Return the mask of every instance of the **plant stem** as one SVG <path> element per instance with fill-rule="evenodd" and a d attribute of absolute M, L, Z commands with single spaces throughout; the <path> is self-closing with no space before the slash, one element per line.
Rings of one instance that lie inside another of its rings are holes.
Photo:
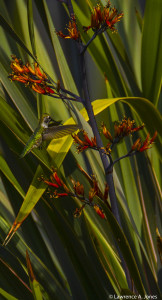
<path fill-rule="evenodd" d="M 84 54 L 86 50 L 90 44 L 96 37 L 98 33 L 97 34 L 97 30 L 92 37 L 87 43 L 87 44 L 83 46 L 83 50 L 82 48 L 81 54 Z"/>
<path fill-rule="evenodd" d="M 133 152 L 129 152 L 125 155 L 124 155 L 113 161 L 113 165 L 122 159 L 133 156 L 134 155 L 138 153 L 139 152 L 135 151 Z"/>
<path fill-rule="evenodd" d="M 105 24 L 104 24 L 101 26 L 102 27 L 95 31 L 95 32 L 91 38 L 87 43 L 86 45 L 83 45 L 83 47 L 81 51 L 82 56 L 83 55 L 87 49 L 88 47 L 91 43 L 97 36 L 98 35 L 102 33 L 104 28 L 105 28 Z"/>
<path fill-rule="evenodd" d="M 85 101 L 85 107 L 87 111 L 94 136 L 96 137 L 97 146 L 100 148 L 103 148 L 103 144 L 101 138 L 97 125 L 92 106 L 89 95 L 86 77 L 86 70 L 85 65 L 84 54 L 82 51 L 81 58 L 82 68 L 83 86 Z M 116 197 L 114 184 L 113 177 L 113 168 L 110 169 L 109 166 L 108 158 L 104 154 L 104 150 L 100 149 L 99 151 L 100 155 L 103 165 L 105 171 L 107 184 L 109 185 L 109 193 L 112 211 L 118 222 L 121 227 L 121 223 L 117 204 L 117 199 Z"/>
<path fill-rule="evenodd" d="M 84 56 L 85 52 L 82 43 L 77 43 L 77 44 L 81 59 L 82 79 L 83 83 L 84 99 L 85 99 L 84 104 L 88 114 L 90 123 L 93 131 L 93 133 L 96 138 L 97 145 L 99 148 L 103 148 L 103 144 L 101 138 L 97 125 L 89 95 L 87 79 L 86 73 L 85 58 Z M 113 166 L 109 168 L 110 163 L 109 162 L 107 156 L 103 155 L 104 154 L 104 150 L 103 149 L 99 150 L 99 151 L 102 163 L 105 171 L 106 181 L 109 187 L 109 194 L 112 212 L 114 215 L 117 221 L 121 227 L 122 228 L 119 212 L 117 202 L 113 177 Z M 128 286 L 131 290 L 132 285 L 130 276 L 129 271 L 119 247 L 117 247 L 120 258 L 124 269 L 128 284 Z M 71 17 L 74 16 L 73 6 L 72 5 L 71 0 L 67 0 L 67 4 L 69 11 Z M 94 37 L 90 42 L 97 36 L 94 33 Z M 88 45 L 90 44 L 89 42 Z"/>
<path fill-rule="evenodd" d="M 117 198 L 116 196 L 114 183 L 113 176 L 113 164 L 111 168 L 110 169 L 110 164 L 106 155 L 104 155 L 105 153 L 103 149 L 99 149 L 100 156 L 102 161 L 106 176 L 106 181 L 109 187 L 109 194 L 111 206 L 111 210 L 120 226 L 122 228 L 119 212 L 117 202 Z M 89 95 L 87 82 L 86 77 L 86 71 L 85 67 L 84 52 L 82 56 L 81 54 L 82 71 L 83 75 L 83 88 L 84 92 L 85 102 L 84 104 L 88 114 L 93 133 L 96 138 L 97 145 L 99 148 L 103 148 L 103 144 L 98 129 L 96 121 L 91 103 Z M 123 269 L 125 270 L 125 274 L 127 279 L 128 286 L 131 290 L 132 284 L 130 274 L 122 254 L 119 247 L 117 246 L 118 253 L 122 263 Z"/>

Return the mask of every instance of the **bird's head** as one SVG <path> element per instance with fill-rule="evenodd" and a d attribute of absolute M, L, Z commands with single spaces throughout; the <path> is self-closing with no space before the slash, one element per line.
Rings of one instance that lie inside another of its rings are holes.
<path fill-rule="evenodd" d="M 40 123 L 42 127 L 47 128 L 50 126 L 56 126 L 60 124 L 62 122 L 60 121 L 56 121 L 49 116 L 48 114 L 44 113 L 41 118 Z"/>

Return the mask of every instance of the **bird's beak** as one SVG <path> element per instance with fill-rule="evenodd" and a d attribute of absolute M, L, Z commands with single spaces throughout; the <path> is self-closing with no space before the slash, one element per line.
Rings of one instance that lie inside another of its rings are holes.
<path fill-rule="evenodd" d="M 50 117 L 49 126 L 56 126 L 60 125 L 62 121 L 56 121 Z"/>

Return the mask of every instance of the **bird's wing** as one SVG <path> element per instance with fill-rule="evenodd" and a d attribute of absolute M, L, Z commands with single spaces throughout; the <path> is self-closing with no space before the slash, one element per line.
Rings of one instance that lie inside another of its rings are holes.
<path fill-rule="evenodd" d="M 62 126 L 56 126 L 50 127 L 44 130 L 43 136 L 43 140 L 45 140 L 61 138 L 64 136 L 68 135 L 74 132 L 80 128 L 78 125 L 64 125 Z"/>

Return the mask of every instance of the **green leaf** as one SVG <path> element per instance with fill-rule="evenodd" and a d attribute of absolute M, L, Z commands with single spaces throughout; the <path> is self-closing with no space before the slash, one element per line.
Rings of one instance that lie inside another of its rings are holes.
<path fill-rule="evenodd" d="M 39 282 L 35 279 L 35 277 L 32 266 L 28 252 L 27 250 L 26 252 L 26 256 L 27 266 L 29 277 L 30 286 L 31 286 L 33 294 L 35 300 L 42 300 L 43 298 L 40 288 Z"/>
<path fill-rule="evenodd" d="M 157 107 L 161 84 L 161 80 L 162 58 L 162 0 L 147 0 L 146 2 L 144 18 L 144 24 L 142 38 L 142 47 L 141 62 L 142 84 L 143 92 L 143 96 L 151 100 Z"/>
<path fill-rule="evenodd" d="M 0 273 L 1 287 L 3 289 L 7 289 L 7 292 L 18 298 L 18 299 L 22 299 L 27 300 L 31 295 L 31 291 L 26 282 L 27 277 L 25 272 L 18 260 L 7 250 L 1 246 L 0 247 L 0 261 L 1 275 Z"/>
<path fill-rule="evenodd" d="M 27 217 L 34 207 L 43 194 L 47 186 L 43 181 L 39 181 L 38 179 L 39 177 L 43 172 L 42 168 L 39 165 L 31 184 L 25 197 L 22 205 L 18 214 L 16 218 L 15 223 L 18 224 L 22 223 L 26 217 Z"/>
<path fill-rule="evenodd" d="M 56 208 L 49 212 L 52 217 L 51 219 L 54 224 L 55 229 L 56 229 L 61 239 L 63 246 L 70 257 L 72 262 L 75 269 L 76 275 L 78 277 L 82 287 L 87 296 L 92 298 L 97 297 L 97 299 L 106 299 L 109 293 L 109 292 L 105 287 L 100 277 L 99 279 L 98 274 L 96 269 L 93 263 L 89 258 L 82 244 L 78 238 L 75 231 L 70 225 L 68 218 L 70 217 L 66 218 L 63 214 L 61 210 L 60 212 Z M 79 295 L 78 293 L 78 299 L 82 299 Z"/>
<path fill-rule="evenodd" d="M 21 226 L 22 223 L 27 217 L 30 213 L 41 197 L 46 189 L 47 186 L 46 185 L 43 181 L 39 181 L 38 178 L 43 172 L 42 168 L 39 165 L 37 169 L 37 170 L 30 186 L 27 193 L 21 206 L 18 214 L 5 240 L 4 241 L 4 245 L 8 245 L 7 244 L 20 226 Z"/>
<path fill-rule="evenodd" d="M 113 215 L 110 210 L 106 207 L 105 206 L 102 201 L 99 201 L 101 206 L 105 213 L 110 226 L 116 240 L 121 250 L 126 263 L 128 267 L 130 273 L 132 277 L 136 287 L 139 293 L 144 296 L 145 295 L 145 291 L 141 278 L 136 262 L 134 257 L 127 239 L 120 227 L 118 223 Z"/>
<path fill-rule="evenodd" d="M 136 9 L 136 15 L 138 24 L 141 31 L 142 33 L 143 25 L 143 20 L 141 15 L 139 11 Z"/>
<path fill-rule="evenodd" d="M 25 194 L 23 190 L 13 174 L 10 169 L 2 155 L 0 155 L 0 169 L 7 178 L 16 189 L 23 198 L 25 195 Z"/>
<path fill-rule="evenodd" d="M 56 33 L 56 32 L 49 9 L 47 5 L 46 1 L 42 0 L 43 1 L 44 9 L 45 11 L 48 24 L 52 42 L 53 43 L 53 47 L 57 58 L 57 60 L 60 70 L 63 80 L 65 88 L 66 88 L 76 94 L 78 94 L 78 92 L 73 78 L 69 67 L 67 62 L 63 51 L 58 37 Z"/>
<path fill-rule="evenodd" d="M 27 3 L 28 20 L 29 32 L 31 44 L 33 52 L 34 57 L 36 57 L 36 48 L 35 41 L 34 30 L 33 9 L 32 0 L 28 0 Z"/>
<path fill-rule="evenodd" d="M 37 239 L 38 245 L 36 251 L 37 252 L 33 252 L 33 246 L 32 249 L 28 246 L 29 242 L 26 244 L 21 236 L 19 231 L 8 246 L 14 254 L 15 252 L 17 257 L 20 263 L 24 270 L 27 270 L 24 264 L 25 260 L 26 250 L 27 249 L 30 255 L 32 264 L 34 268 L 35 273 L 38 280 L 41 284 L 41 291 L 44 295 L 44 290 L 42 288 L 45 284 L 45 288 L 51 299 L 55 298 L 57 294 L 58 299 L 68 299 L 68 295 L 67 290 L 63 284 L 59 282 L 61 277 L 55 277 L 55 273 L 43 262 L 45 261 L 40 259 L 41 253 L 41 243 L 40 245 Z M 8 285 L 8 291 L 10 291 L 10 287 L 12 287 L 12 282 L 14 289 L 12 294 L 19 295 L 19 291 L 17 291 L 17 285 L 13 279 L 11 283 L 7 278 L 9 278 L 7 272 L 5 272 L 1 274 L 1 282 L 5 281 L 4 280 L 4 274 L 6 275 L 6 288 Z M 9 230 L 9 226 L 0 215 L 0 221 L 1 231 L 5 233 Z M 30 299 L 28 293 L 26 293 L 26 297 L 21 295 L 18 299 L 22 299 L 26 300 Z M 26 235 L 30 232 L 34 235 L 33 238 L 35 238 L 35 234 L 32 230 L 27 230 Z M 46 252 L 46 257 L 51 256 L 51 251 Z M 31 238 L 31 233 L 28 240 L 33 244 Z M 18 270 L 21 268 L 16 261 Z M 50 244 L 47 238 L 46 243 Z M 25 224 L 24 223 L 23 230 L 24 231 Z M 7 252 L 7 248 L 2 248 L 5 249 Z M 28 272 L 23 273 L 26 275 Z M 49 299 L 46 296 L 45 299 Z M 13 257 L 12 262 L 13 264 Z M 27 282 L 28 284 L 28 277 Z M 43 237 L 44 239 L 44 234 Z"/>
<path fill-rule="evenodd" d="M 0 288 L 0 293 L 4 298 L 2 299 L 13 300 L 17 300 L 19 299 L 15 297 L 10 294 L 4 290 L 5 289 Z"/>
<path fill-rule="evenodd" d="M 32 292 L 33 290 L 33 295 L 35 300 L 42 300 L 43 298 L 43 296 L 40 289 L 40 286 L 38 282 L 39 281 L 33 280 L 33 282 L 31 282 Z"/>
<path fill-rule="evenodd" d="M 35 58 L 29 50 L 24 43 L 17 34 L 12 27 L 4 18 L 1 14 L 0 17 L 0 22 L 1 26 L 5 29 L 4 30 L 8 32 L 12 37 L 25 51 L 30 56 L 35 60 Z"/>
<path fill-rule="evenodd" d="M 93 220 L 90 214 L 89 215 L 87 211 L 84 211 L 84 215 L 85 215 L 87 220 L 85 220 L 87 225 L 87 230 L 91 231 L 90 232 L 91 237 L 92 236 L 94 235 L 93 240 L 94 238 L 94 244 L 96 245 L 98 240 L 98 246 L 99 250 L 98 251 L 98 255 L 102 260 L 102 254 L 105 259 L 104 263 L 104 267 L 109 275 L 109 279 L 112 284 L 114 287 L 114 289 L 117 289 L 117 287 L 119 291 L 121 287 L 126 288 L 127 288 L 127 283 L 125 275 L 122 267 L 119 261 L 119 259 L 113 249 L 112 246 L 104 236 L 103 234 Z"/>

